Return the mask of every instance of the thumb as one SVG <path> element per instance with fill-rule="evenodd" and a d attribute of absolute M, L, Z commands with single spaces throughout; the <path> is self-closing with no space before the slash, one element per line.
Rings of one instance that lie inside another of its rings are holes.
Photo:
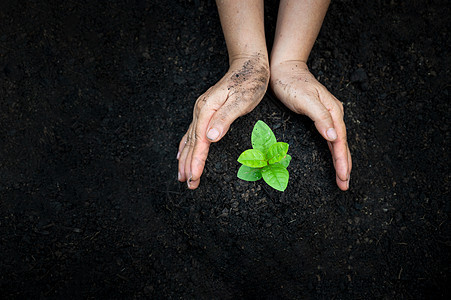
<path fill-rule="evenodd" d="M 320 112 L 311 117 L 314 122 L 315 126 L 320 134 L 328 141 L 335 141 L 338 137 L 336 129 L 335 129 L 332 117 L 329 111 L 323 106 Z"/>
<path fill-rule="evenodd" d="M 297 109 L 309 117 L 314 121 L 315 126 L 320 134 L 328 141 L 335 141 L 338 136 L 336 131 L 331 113 L 321 101 L 320 102 L 319 96 L 315 95 L 315 96 L 307 94 L 305 97 L 304 101 L 298 102 L 298 106 Z"/>
<path fill-rule="evenodd" d="M 251 111 L 253 109 L 245 108 L 241 107 L 237 100 L 228 101 L 215 112 L 210 121 L 207 131 L 207 138 L 212 142 L 216 142 L 220 140 L 227 132 L 233 122 L 239 117 Z"/>

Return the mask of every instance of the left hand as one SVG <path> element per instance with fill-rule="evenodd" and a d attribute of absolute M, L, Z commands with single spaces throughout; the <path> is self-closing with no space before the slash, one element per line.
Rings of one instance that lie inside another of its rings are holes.
<path fill-rule="evenodd" d="M 254 109 L 261 100 L 266 91 L 269 80 L 269 68 L 266 56 L 256 55 L 249 57 L 243 57 L 233 60 L 229 69 L 222 79 L 198 98 L 194 107 L 193 115 L 193 119 L 186 133 L 181 140 L 177 157 L 179 161 L 178 174 L 178 180 L 182 182 L 186 181 L 189 189 L 195 189 L 199 186 L 200 178 L 204 168 L 211 142 L 218 142 L 226 133 L 235 119 L 248 113 Z"/>

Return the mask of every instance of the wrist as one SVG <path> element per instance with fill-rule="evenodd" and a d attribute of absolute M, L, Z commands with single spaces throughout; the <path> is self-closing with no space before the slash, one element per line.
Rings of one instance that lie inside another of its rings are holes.
<path fill-rule="evenodd" d="M 271 56 L 270 64 L 270 68 L 273 69 L 273 68 L 282 67 L 286 65 L 296 65 L 296 63 L 299 67 L 303 67 L 307 68 L 307 58 L 297 57 L 277 57 Z"/>
<path fill-rule="evenodd" d="M 254 63 L 252 64 L 257 64 L 264 67 L 269 70 L 270 69 L 269 60 L 268 56 L 266 51 L 257 51 L 259 52 L 234 54 L 229 56 L 229 69 L 233 69 L 237 67 L 240 68 L 242 67 L 244 63 L 249 62 L 247 61 Z"/>
<path fill-rule="evenodd" d="M 309 72 L 309 69 L 305 60 L 284 60 L 282 61 L 271 61 L 270 66 L 271 73 L 275 72 L 276 73 L 279 71 L 284 71 L 288 68 L 292 71 L 301 72 L 305 71 Z"/>
<path fill-rule="evenodd" d="M 270 78 L 270 68 L 268 56 L 266 51 L 262 51 L 260 52 L 255 52 L 252 54 L 239 54 L 230 56 L 229 59 L 230 62 L 229 71 L 235 72 L 237 70 L 247 70 L 247 72 L 258 73 L 261 77 L 265 79 L 266 83 L 268 83 Z"/>
<path fill-rule="evenodd" d="M 227 80 L 231 80 L 233 86 L 243 86 L 247 90 L 253 90 L 257 96 L 257 91 L 261 91 L 265 92 L 270 80 L 270 69 L 267 55 L 260 53 L 256 53 L 251 55 L 237 55 L 230 58 L 230 67 L 225 77 Z M 254 88 L 258 86 L 258 90 Z"/>
<path fill-rule="evenodd" d="M 311 74 L 305 61 L 299 60 L 286 60 L 288 61 L 283 61 L 275 63 L 271 61 L 270 68 L 271 75 L 270 82 L 272 88 L 275 84 L 279 82 L 281 78 L 287 78 L 287 74 L 290 74 L 290 77 L 294 78 L 298 78 L 306 76 L 307 74 Z"/>

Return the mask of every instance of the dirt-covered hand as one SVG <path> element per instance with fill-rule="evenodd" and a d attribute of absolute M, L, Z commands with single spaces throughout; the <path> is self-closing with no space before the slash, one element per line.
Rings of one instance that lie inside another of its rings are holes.
<path fill-rule="evenodd" d="M 256 55 L 249 58 L 242 58 L 234 60 L 231 64 L 229 70 L 221 80 L 209 89 L 197 99 L 194 107 L 193 118 L 188 130 L 181 140 L 177 157 L 179 161 L 178 170 L 178 179 L 182 182 L 187 181 L 188 188 L 193 189 L 197 188 L 200 182 L 200 178 L 203 171 L 211 142 L 217 142 L 225 135 L 233 121 L 253 110 L 262 99 L 267 88 L 269 80 L 269 68 L 267 60 L 261 55 Z"/>
<path fill-rule="evenodd" d="M 310 72 L 306 64 L 301 61 L 288 61 L 275 65 L 271 65 L 271 77 L 270 84 L 275 94 L 288 108 L 297 113 L 306 115 L 313 120 L 318 131 L 327 141 L 332 154 L 334 166 L 336 171 L 336 178 L 337 184 L 341 190 L 347 190 L 349 187 L 349 182 L 352 165 L 351 155 L 349 149 L 346 137 L 346 127 L 343 119 L 344 113 L 342 103 L 338 100 L 320 83 L 315 78 Z"/>

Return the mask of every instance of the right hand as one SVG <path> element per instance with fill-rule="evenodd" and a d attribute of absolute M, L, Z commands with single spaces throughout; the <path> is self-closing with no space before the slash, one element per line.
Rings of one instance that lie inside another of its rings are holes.
<path fill-rule="evenodd" d="M 277 64 L 271 65 L 271 87 L 276 95 L 288 108 L 297 113 L 307 115 L 313 120 L 318 131 L 327 141 L 331 152 L 336 173 L 336 183 L 342 191 L 348 190 L 352 165 L 351 155 L 347 141 L 346 134 L 346 127 L 343 119 L 344 113 L 342 103 L 331 94 L 310 72 L 305 62 L 301 61 L 291 60 Z"/>
<path fill-rule="evenodd" d="M 263 97 L 266 91 L 269 80 L 269 69 L 267 57 L 260 55 L 256 55 L 252 57 L 235 59 L 231 64 L 229 70 L 222 79 L 198 98 L 194 106 L 193 119 L 186 133 L 181 140 L 177 156 L 179 161 L 178 168 L 178 180 L 182 182 L 187 181 L 189 190 L 197 188 L 200 182 L 200 178 L 204 168 L 211 142 L 217 142 L 225 135 L 233 121 L 251 111 L 256 107 Z"/>

